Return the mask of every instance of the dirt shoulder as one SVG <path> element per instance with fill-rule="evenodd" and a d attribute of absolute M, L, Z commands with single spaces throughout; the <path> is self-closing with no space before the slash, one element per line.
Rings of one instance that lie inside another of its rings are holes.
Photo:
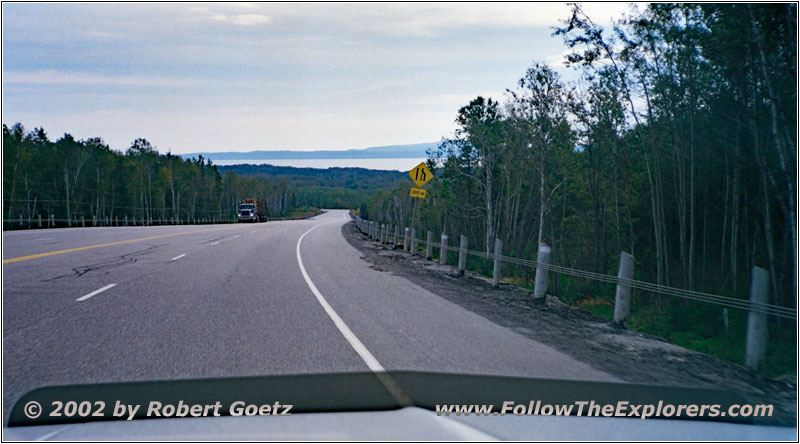
<path fill-rule="evenodd" d="M 491 321 L 551 347 L 628 382 L 673 386 L 712 387 L 735 391 L 745 395 L 749 402 L 773 404 L 777 416 L 794 424 L 796 417 L 796 381 L 787 382 L 763 378 L 743 366 L 672 344 L 652 335 L 620 328 L 587 311 L 566 305 L 551 296 L 546 301 L 534 301 L 530 291 L 504 282 L 498 289 L 493 289 L 489 279 L 469 272 L 459 277 L 452 266 L 443 266 L 418 256 L 413 257 L 401 250 L 379 245 L 360 233 L 353 221 L 343 226 L 342 231 L 346 240 L 363 254 L 362 259 L 371 264 L 371 268 L 406 278 L 419 286 Z"/>

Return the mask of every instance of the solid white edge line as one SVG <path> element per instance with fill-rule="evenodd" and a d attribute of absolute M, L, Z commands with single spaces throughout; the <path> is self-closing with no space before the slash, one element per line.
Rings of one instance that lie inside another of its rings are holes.
<path fill-rule="evenodd" d="M 300 251 L 301 243 L 305 236 L 315 229 L 330 222 L 326 222 L 321 224 L 316 225 L 302 234 L 298 240 L 296 247 L 296 254 L 300 270 L 307 284 L 325 311 L 351 346 L 373 372 L 386 372 L 383 367 L 339 316 L 319 291 L 309 276 L 304 266 Z"/>
<path fill-rule="evenodd" d="M 208 245 L 212 246 L 217 245 L 221 242 L 214 242 Z"/>
<path fill-rule="evenodd" d="M 185 252 L 184 254 L 182 254 L 171 259 L 170 261 L 174 261 L 179 259 L 187 255 L 186 254 Z"/>
<path fill-rule="evenodd" d="M 83 296 L 75 300 L 78 301 L 83 301 L 88 299 L 96 295 L 116 286 L 117 285 L 116 283 L 112 283 Z"/>

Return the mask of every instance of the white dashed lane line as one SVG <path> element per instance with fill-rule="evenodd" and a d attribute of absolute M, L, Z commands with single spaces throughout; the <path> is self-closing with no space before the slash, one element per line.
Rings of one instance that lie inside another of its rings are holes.
<path fill-rule="evenodd" d="M 186 254 L 185 252 L 184 254 L 182 254 L 171 259 L 171 261 L 174 261 L 179 259 L 187 255 Z"/>
<path fill-rule="evenodd" d="M 96 295 L 112 288 L 116 286 L 117 285 L 116 283 L 112 283 L 85 295 L 76 299 L 79 302 L 84 301 Z"/>

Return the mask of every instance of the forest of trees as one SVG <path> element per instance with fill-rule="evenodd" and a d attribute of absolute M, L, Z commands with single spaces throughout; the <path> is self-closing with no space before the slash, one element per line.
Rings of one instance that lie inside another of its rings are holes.
<path fill-rule="evenodd" d="M 635 256 L 636 278 L 664 285 L 746 298 L 752 266 L 768 269 L 771 283 L 770 303 L 796 308 L 796 109 L 797 9 L 795 4 L 651 4 L 643 9 L 633 9 L 610 29 L 601 29 L 578 5 L 554 33 L 569 48 L 567 59 L 581 79 L 567 85 L 552 68 L 535 62 L 502 100 L 478 97 L 457 111 L 457 131 L 429 155 L 429 165 L 438 175 L 428 186 L 427 200 L 409 199 L 410 181 L 390 192 L 380 193 L 360 210 L 369 219 L 470 237 L 470 247 L 491 253 L 496 236 L 503 240 L 504 254 L 534 259 L 540 241 L 553 246 L 553 261 L 558 265 L 614 275 L 622 250 Z M 687 311 L 687 302 L 649 294 L 636 300 L 639 310 L 647 310 L 676 323 L 698 311 L 709 336 L 723 328 L 719 309 L 696 303 Z M 577 293 L 577 299 L 597 296 L 597 284 L 555 280 L 552 287 L 557 294 Z M 793 325 L 778 324 L 794 338 Z"/>
<path fill-rule="evenodd" d="M 59 226 L 122 224 L 127 219 L 130 224 L 155 224 L 219 222 L 234 222 L 237 202 L 244 197 L 257 197 L 266 200 L 270 217 L 287 216 L 298 207 L 297 198 L 287 180 L 272 181 L 267 178 L 246 177 L 230 173 L 221 174 L 216 165 L 201 157 L 185 160 L 169 153 L 161 155 L 146 139 L 136 139 L 124 154 L 112 150 L 99 137 L 79 141 L 67 133 L 53 143 L 42 127 L 28 131 L 18 122 L 9 128 L 3 124 L 3 189 L 4 229 L 37 226 L 40 216 L 45 227 L 51 219 Z"/>
<path fill-rule="evenodd" d="M 407 173 L 396 171 L 367 169 L 363 168 L 337 167 L 324 169 L 314 168 L 303 168 L 268 165 L 237 164 L 239 165 L 219 166 L 221 173 L 232 172 L 240 175 L 264 178 L 281 181 L 286 180 L 294 191 L 295 203 L 302 207 L 355 209 L 369 201 L 376 192 L 390 189 L 408 178 Z"/>

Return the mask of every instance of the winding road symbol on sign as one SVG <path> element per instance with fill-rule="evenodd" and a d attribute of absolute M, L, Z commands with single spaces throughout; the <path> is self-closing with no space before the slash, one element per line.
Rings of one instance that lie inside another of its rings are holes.
<path fill-rule="evenodd" d="M 433 178 L 433 174 L 424 163 L 421 163 L 410 171 L 409 170 L 409 175 L 414 182 L 418 186 L 416 187 L 421 187 L 428 182 Z"/>

